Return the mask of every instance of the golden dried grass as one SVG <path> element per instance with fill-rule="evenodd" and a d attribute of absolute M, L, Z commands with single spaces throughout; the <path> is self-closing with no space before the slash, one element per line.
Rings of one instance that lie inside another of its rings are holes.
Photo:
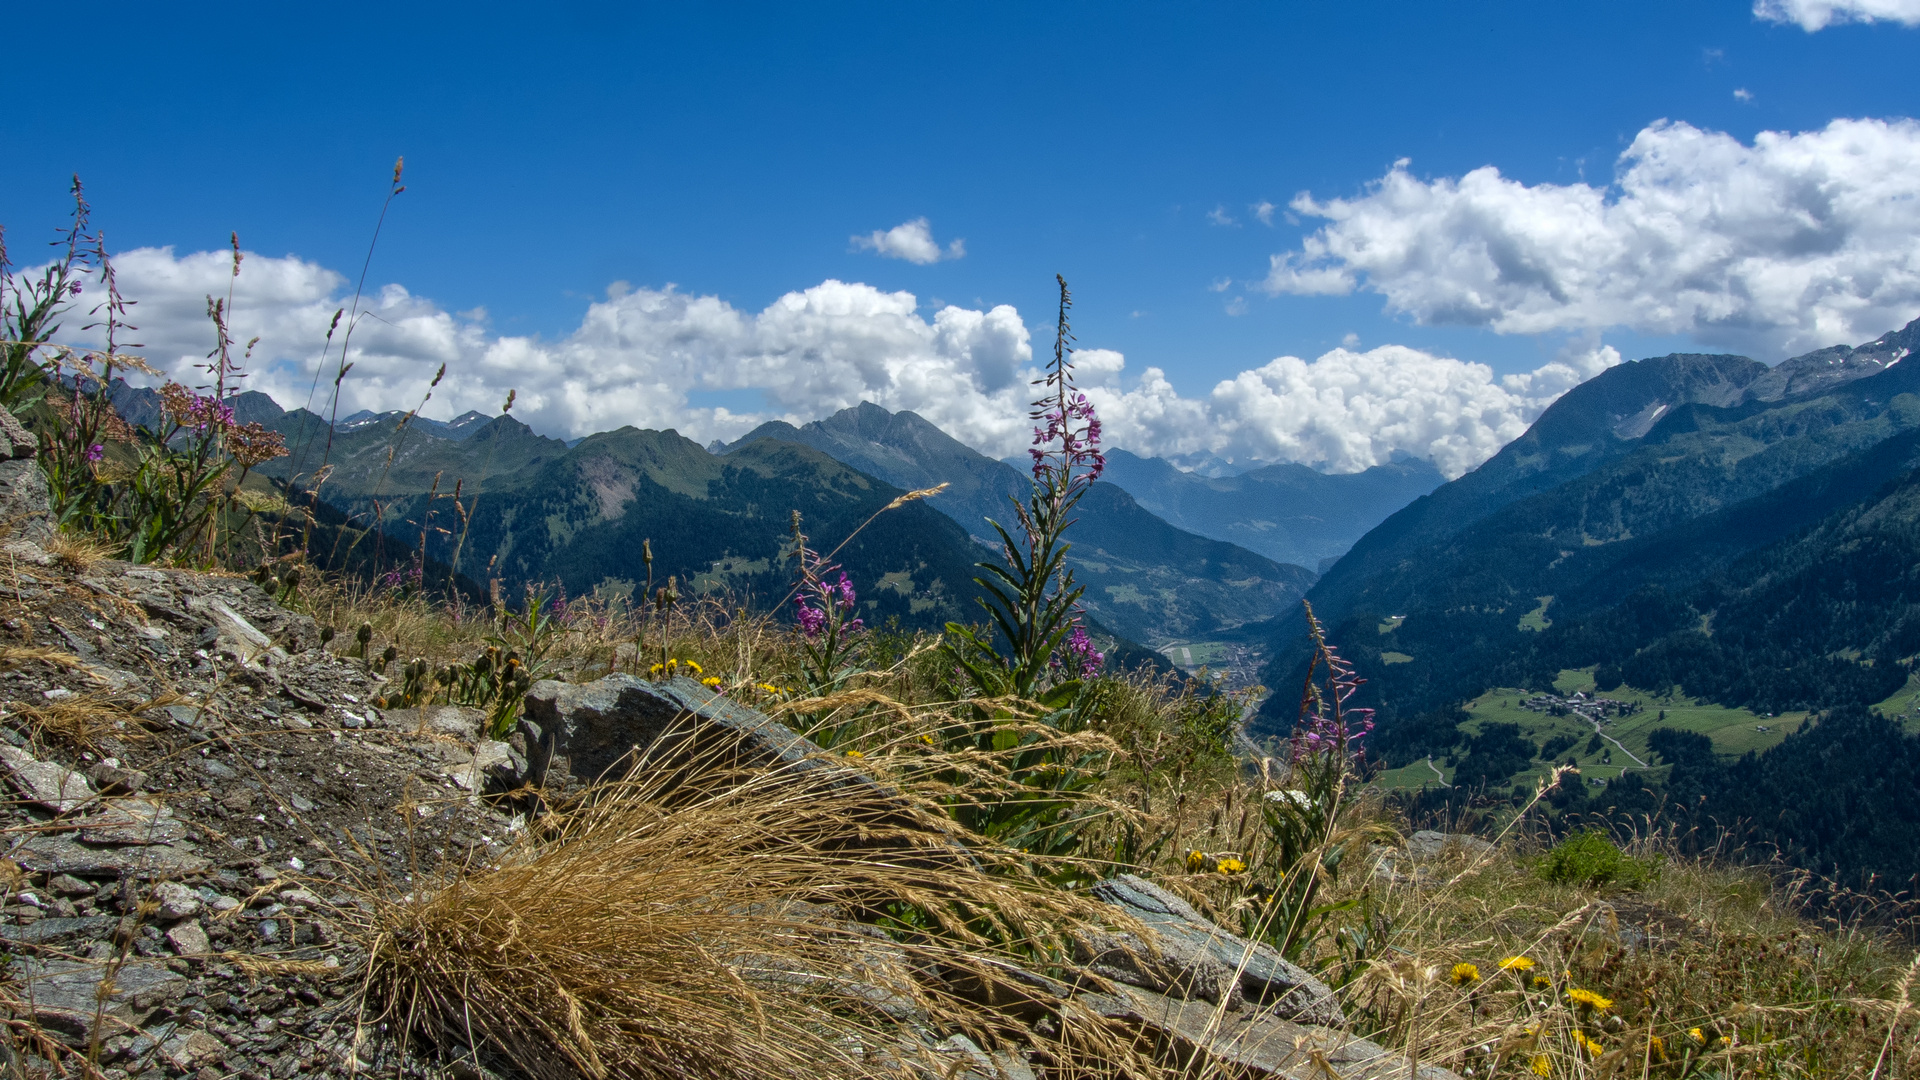
<path fill-rule="evenodd" d="M 913 1076 L 913 1066 L 943 1068 L 912 1029 L 966 1033 L 983 1046 L 1041 1045 L 1058 1064 L 1055 1076 L 1156 1076 L 1160 1070 L 1098 1021 L 1065 1009 L 1036 1029 L 976 1000 L 1034 997 L 1007 977 L 1001 963 L 1043 969 L 1063 957 L 1068 936 L 1101 909 L 1039 883 L 1019 855 L 971 842 L 938 809 L 917 798 L 860 783 L 851 771 L 815 761 L 777 770 L 730 775 L 708 770 L 700 787 L 668 791 L 644 779 L 616 784 L 503 863 L 379 905 L 370 923 L 369 991 L 383 1021 L 444 1046 L 484 1047 L 536 1078 Z"/>
<path fill-rule="evenodd" d="M 129 705 L 104 692 L 89 692 L 47 702 L 10 701 L 5 703 L 6 714 L 23 720 L 35 742 L 48 741 L 82 750 L 97 750 L 105 739 L 139 739 L 145 736 L 141 713 L 179 699 L 170 696 Z"/>
<path fill-rule="evenodd" d="M 42 548 L 53 558 L 59 567 L 73 573 L 84 573 L 92 569 L 98 562 L 115 556 L 118 552 L 117 548 L 90 534 L 60 530 L 42 544 Z"/>

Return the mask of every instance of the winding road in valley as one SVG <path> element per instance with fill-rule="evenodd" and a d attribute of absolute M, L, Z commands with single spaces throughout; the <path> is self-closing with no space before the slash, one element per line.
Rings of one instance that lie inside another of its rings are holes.
<path fill-rule="evenodd" d="M 1616 739 L 1604 732 L 1599 721 L 1589 720 L 1593 725 L 1596 735 L 1611 743 L 1634 762 L 1639 768 L 1648 769 L 1654 767 L 1635 755 Z"/>

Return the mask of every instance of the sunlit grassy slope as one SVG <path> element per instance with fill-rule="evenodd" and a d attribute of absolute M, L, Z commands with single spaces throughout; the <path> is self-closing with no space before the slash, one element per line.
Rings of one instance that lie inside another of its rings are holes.
<path fill-rule="evenodd" d="M 1586 782 L 1610 780 L 1629 770 L 1659 774 L 1665 772 L 1647 746 L 1647 735 L 1662 726 L 1707 734 L 1719 753 L 1731 757 L 1772 747 L 1798 728 L 1807 714 L 1798 712 L 1766 717 L 1749 711 L 1702 703 L 1680 695 L 1657 695 L 1622 686 L 1599 696 L 1641 704 L 1642 711 L 1604 724 L 1601 747 L 1589 750 L 1595 733 L 1593 724 L 1576 716 L 1553 716 L 1520 707 L 1534 692 L 1504 687 L 1487 690 L 1464 706 L 1471 719 L 1461 726 L 1467 736 L 1478 734 L 1487 723 L 1516 723 L 1523 737 L 1541 745 L 1561 735 L 1575 739 L 1573 747 L 1554 756 L 1555 763 L 1575 759 Z M 1387 787 L 1416 787 L 1435 781 L 1434 770 L 1423 761 L 1384 773 L 1377 782 Z M 1554 685 L 1563 696 L 1578 691 L 1595 693 L 1591 669 L 1564 670 Z M 1551 763 L 1536 759 L 1533 769 L 1516 777 L 1512 782 L 1530 784 L 1546 775 Z M 1451 780 L 1452 771 L 1442 759 L 1433 762 Z M 1912 688 L 1904 692 L 1910 700 L 1917 692 Z M 1635 763 L 1634 757 L 1647 764 L 1645 768 Z"/>

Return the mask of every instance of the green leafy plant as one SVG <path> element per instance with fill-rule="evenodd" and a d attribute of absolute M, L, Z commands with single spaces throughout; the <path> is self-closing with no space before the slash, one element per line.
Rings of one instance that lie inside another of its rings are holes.
<path fill-rule="evenodd" d="M 38 279 L 24 280 L 14 274 L 7 255 L 4 230 L 0 228 L 0 406 L 18 414 L 44 396 L 49 383 L 48 374 L 36 353 L 59 333 L 61 316 L 83 291 L 83 283 L 103 246 L 90 229 L 90 210 L 77 174 L 70 185 L 75 207 L 69 227 L 55 244 L 61 254 L 40 271 Z"/>
<path fill-rule="evenodd" d="M 1034 486 L 1025 503 L 1012 500 L 1020 538 L 996 521 L 989 521 L 1001 540 L 1001 561 L 975 564 L 985 573 L 973 579 L 985 593 L 978 599 L 991 621 L 987 630 L 948 622 L 945 653 L 981 697 L 1032 697 L 1050 681 L 1065 685 L 1098 672 L 1104 657 L 1091 645 L 1076 604 L 1084 591 L 1064 562 L 1070 546 L 1065 539 L 1076 505 L 1104 470 L 1105 459 L 1100 450 L 1101 426 L 1091 403 L 1074 387 L 1071 361 L 1070 292 L 1064 279 L 1057 277 L 1060 295 L 1054 357 L 1041 384 L 1047 393 L 1035 402 L 1030 417 L 1045 427 L 1036 426 L 1032 448 Z"/>
<path fill-rule="evenodd" d="M 1600 828 L 1588 828 L 1559 841 L 1540 861 L 1537 868 L 1539 875 L 1551 882 L 1589 888 L 1613 886 L 1632 889 L 1642 888 L 1656 880 L 1660 871 L 1660 859 L 1640 859 L 1627 854 Z"/>
<path fill-rule="evenodd" d="M 234 343 L 228 329 L 229 299 L 208 298 L 208 312 L 217 335 L 207 366 L 212 394 L 201 395 L 169 380 L 161 389 L 161 419 L 153 431 L 136 430 L 122 419 L 110 401 L 114 384 L 126 373 L 161 376 L 139 358 L 122 352 L 128 309 L 100 234 L 91 230 L 88 208 L 76 179 L 74 220 L 62 243 L 65 252 L 36 281 L 20 284 L 6 267 L 4 251 L 0 249 L 0 311 L 5 354 L 0 360 L 0 403 L 11 409 L 33 408 L 54 516 L 62 528 L 88 532 L 118 548 L 117 552 L 135 563 L 182 557 L 209 563 L 222 535 L 229 540 L 258 512 L 261 500 L 237 497 L 251 467 L 285 453 L 283 438 L 255 424 L 237 424 L 228 398 L 245 372 L 232 356 Z M 100 330 L 105 348 L 81 352 L 52 342 L 61 317 L 82 293 L 85 277 L 92 277 L 101 295 L 82 330 Z M 233 276 L 237 278 L 242 260 L 236 235 L 233 242 Z"/>

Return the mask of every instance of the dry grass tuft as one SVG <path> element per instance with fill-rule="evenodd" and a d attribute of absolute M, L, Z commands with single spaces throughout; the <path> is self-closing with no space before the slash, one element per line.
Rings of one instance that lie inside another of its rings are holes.
<path fill-rule="evenodd" d="M 128 705 L 105 693 L 96 692 L 76 695 L 51 702 L 8 701 L 4 706 L 6 714 L 24 720 L 36 741 L 47 741 L 81 750 L 98 750 L 105 739 L 137 739 L 143 737 L 141 713 L 176 699 L 171 697 Z"/>
<path fill-rule="evenodd" d="M 974 1000 L 1027 996 L 995 968 L 995 960 L 1043 970 L 1063 955 L 1067 936 L 1099 910 L 1070 894 L 1047 889 L 1004 852 L 972 845 L 934 808 L 891 796 L 877 812 L 873 788 L 850 782 L 849 771 L 808 766 L 740 776 L 670 793 L 640 780 L 610 787 L 595 803 L 560 820 L 554 839 L 532 843 L 502 864 L 378 906 L 371 922 L 369 989 L 384 1022 L 442 1045 L 497 1052 L 531 1077 L 855 1077 L 911 1075 L 914 1064 L 944 1070 L 910 1030 L 964 1031 L 985 1047 L 1021 1043 L 1046 1046 L 1062 1065 L 1055 1075 L 1156 1076 L 1160 1071 L 1092 1020 L 1054 1013 L 1050 1037 Z"/>
<path fill-rule="evenodd" d="M 73 573 L 84 573 L 92 569 L 100 561 L 114 557 L 117 553 L 116 548 L 89 534 L 61 530 L 41 546 L 51 556 L 59 567 Z"/>

